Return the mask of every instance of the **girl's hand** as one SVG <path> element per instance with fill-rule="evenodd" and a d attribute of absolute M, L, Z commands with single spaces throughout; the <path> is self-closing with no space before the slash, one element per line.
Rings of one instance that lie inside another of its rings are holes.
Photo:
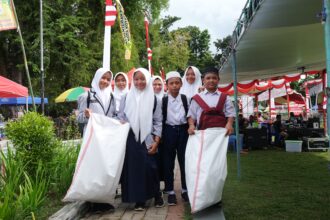
<path fill-rule="evenodd" d="M 84 112 L 85 116 L 88 118 L 89 118 L 92 112 L 92 110 L 87 108 L 86 108 Z"/>

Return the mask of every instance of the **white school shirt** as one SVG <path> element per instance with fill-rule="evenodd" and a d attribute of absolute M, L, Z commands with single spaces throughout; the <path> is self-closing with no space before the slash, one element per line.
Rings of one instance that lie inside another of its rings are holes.
<path fill-rule="evenodd" d="M 176 98 L 175 98 L 169 94 L 168 95 L 168 99 L 167 114 L 167 118 L 165 123 L 172 126 L 176 125 L 180 125 L 188 123 L 187 122 L 186 113 L 184 109 L 184 108 L 180 93 Z"/>
<path fill-rule="evenodd" d="M 214 107 L 218 104 L 219 98 L 221 94 L 218 90 L 213 93 L 210 92 L 206 90 L 202 91 L 204 92 L 199 93 L 200 96 L 210 108 Z M 192 99 L 188 113 L 187 117 L 190 117 L 196 121 L 197 121 L 197 126 L 199 126 L 199 122 L 201 114 L 203 110 L 197 103 L 194 99 Z M 229 97 L 228 95 L 223 110 L 225 117 L 235 117 L 235 109 L 233 104 Z"/>

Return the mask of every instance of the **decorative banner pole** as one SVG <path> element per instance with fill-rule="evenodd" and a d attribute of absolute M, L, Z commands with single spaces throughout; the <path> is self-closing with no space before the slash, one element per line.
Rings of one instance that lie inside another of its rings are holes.
<path fill-rule="evenodd" d="M 117 13 L 116 8 L 113 6 L 112 1 L 113 0 L 106 0 L 105 19 L 105 26 L 104 39 L 103 58 L 103 67 L 106 68 L 110 70 L 110 63 L 111 41 L 111 26 L 113 26 L 115 22 Z"/>
<path fill-rule="evenodd" d="M 27 60 L 26 55 L 24 44 L 24 43 L 20 27 L 18 20 L 18 19 L 15 6 L 13 0 L 12 3 L 13 10 L 15 17 L 17 26 L 17 30 L 19 34 L 20 40 L 21 45 L 23 54 L 24 64 L 28 81 L 29 88 L 32 101 L 32 103 L 34 111 L 36 111 L 36 109 L 34 97 L 32 85 L 29 72 Z"/>
<path fill-rule="evenodd" d="M 152 50 L 150 48 L 149 31 L 148 28 L 149 30 L 149 21 L 146 15 L 145 16 L 144 21 L 145 25 L 146 35 L 146 45 L 147 49 L 148 61 L 148 67 L 149 71 L 153 76 L 151 63 L 152 57 Z"/>

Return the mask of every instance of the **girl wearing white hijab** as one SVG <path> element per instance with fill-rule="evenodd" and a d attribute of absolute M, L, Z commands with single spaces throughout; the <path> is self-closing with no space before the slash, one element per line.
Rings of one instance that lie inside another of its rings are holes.
<path fill-rule="evenodd" d="M 182 80 L 183 82 L 180 92 L 180 93 L 186 95 L 189 101 L 192 97 L 199 92 L 199 88 L 202 87 L 202 83 L 201 74 L 199 70 L 199 69 L 194 66 L 189 66 L 185 71 L 184 75 Z"/>
<path fill-rule="evenodd" d="M 155 196 L 155 207 L 164 207 L 164 203 L 161 194 L 159 194 L 159 182 L 157 166 L 157 161 L 155 156 L 160 139 L 162 130 L 162 121 L 161 102 L 158 101 L 154 94 L 152 85 L 151 74 L 145 68 L 137 68 L 133 75 L 133 83 L 126 97 L 123 97 L 120 104 L 120 110 L 118 116 L 119 120 L 129 122 L 131 128 L 128 135 L 125 158 L 122 174 L 121 182 L 122 192 L 122 201 L 128 203 L 136 203 L 135 210 L 142 211 L 145 209 L 145 202 Z"/>
<path fill-rule="evenodd" d="M 159 76 L 153 76 L 152 79 L 153 89 L 156 97 L 160 100 L 162 100 L 162 99 L 164 95 L 164 84 L 163 79 Z"/>
<path fill-rule="evenodd" d="M 120 101 L 122 97 L 128 93 L 129 89 L 129 83 L 128 78 L 126 74 L 122 72 L 119 72 L 115 75 L 114 80 L 115 81 L 114 88 L 114 95 L 116 102 L 116 109 L 117 113 L 119 111 Z"/>
<path fill-rule="evenodd" d="M 102 114 L 108 117 L 114 117 L 116 112 L 116 104 L 112 94 L 111 83 L 113 74 L 110 70 L 103 68 L 99 68 L 96 72 L 93 79 L 91 84 L 92 88 L 87 92 L 84 93 L 78 97 L 78 105 L 79 113 L 77 119 L 78 123 L 85 124 L 85 128 L 91 113 Z M 105 211 L 114 210 L 114 206 L 110 204 L 106 203 L 89 203 L 90 207 L 90 211 L 94 212 L 97 211 Z"/>

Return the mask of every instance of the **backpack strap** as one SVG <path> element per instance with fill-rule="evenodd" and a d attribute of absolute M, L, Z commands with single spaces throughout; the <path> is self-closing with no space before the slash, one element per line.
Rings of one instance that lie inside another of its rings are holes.
<path fill-rule="evenodd" d="M 186 95 L 182 94 L 181 93 L 181 98 L 185 112 L 186 117 L 188 113 L 188 101 Z"/>
<path fill-rule="evenodd" d="M 206 111 L 210 109 L 210 108 L 202 98 L 197 94 L 193 96 L 192 99 L 194 99 L 197 103 L 203 110 L 204 111 Z"/>
<path fill-rule="evenodd" d="M 111 92 L 110 97 L 111 97 L 109 105 L 107 111 L 105 115 L 107 115 L 111 107 L 112 102 L 114 98 L 113 94 Z"/>
<path fill-rule="evenodd" d="M 87 100 L 87 108 L 89 108 L 90 104 L 90 91 L 88 91 Z"/>
<path fill-rule="evenodd" d="M 162 101 L 162 107 L 163 119 L 163 123 L 164 125 L 167 119 L 167 115 L 168 101 L 168 96 L 166 95 L 167 96 L 163 96 Z"/>
<path fill-rule="evenodd" d="M 154 96 L 154 100 L 153 113 L 155 112 L 157 104 L 157 100 L 156 96 Z"/>
<path fill-rule="evenodd" d="M 216 107 L 217 111 L 218 111 L 224 114 L 223 110 L 224 108 L 225 103 L 227 98 L 227 95 L 223 93 L 221 93 L 219 99 L 218 103 Z"/>

